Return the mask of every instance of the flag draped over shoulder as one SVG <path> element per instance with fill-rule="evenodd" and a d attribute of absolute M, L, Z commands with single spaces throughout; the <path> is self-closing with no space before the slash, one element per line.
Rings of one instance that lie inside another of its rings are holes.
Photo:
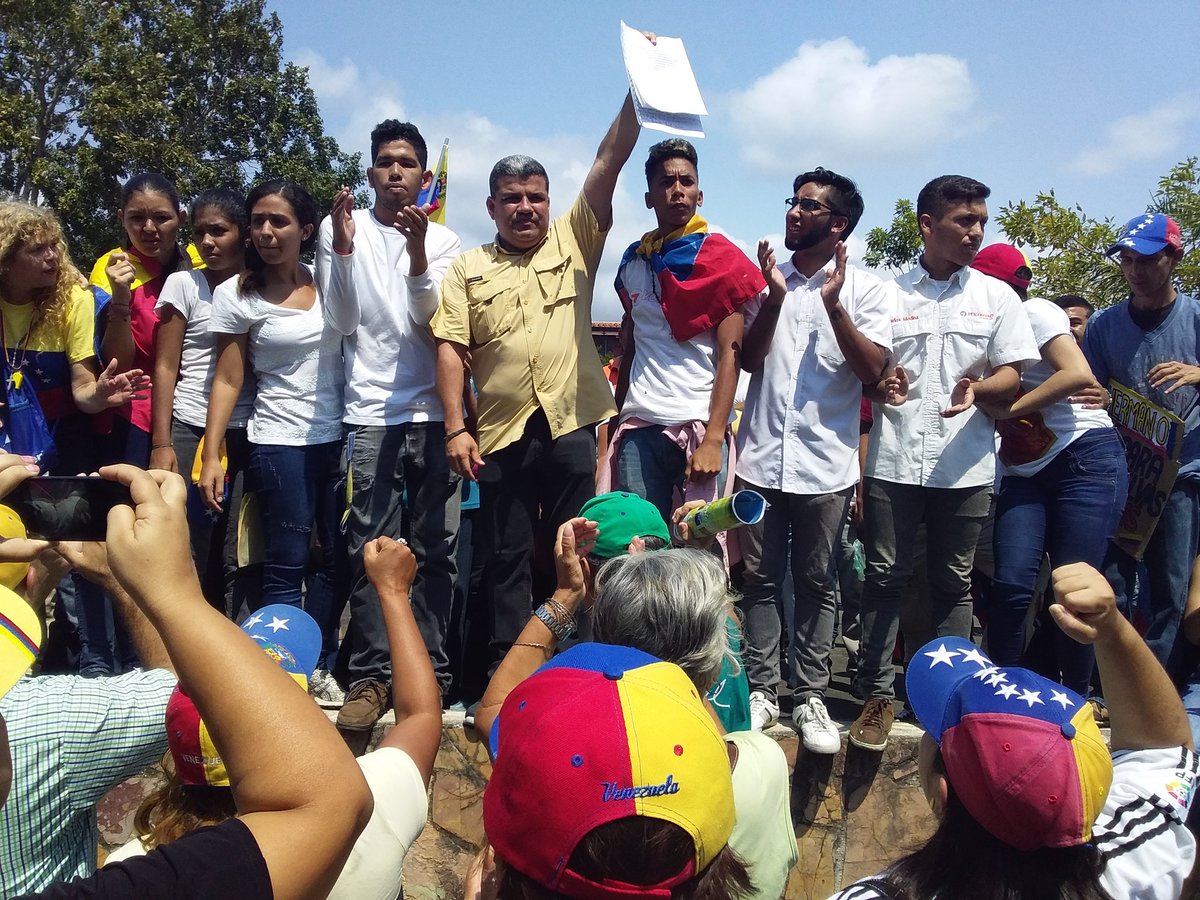
<path fill-rule="evenodd" d="M 429 220 L 444 225 L 446 217 L 446 205 L 448 154 L 448 138 L 443 143 L 442 150 L 436 167 L 433 171 L 433 178 L 430 186 L 422 191 L 418 198 L 418 206 L 429 207 Z"/>
<path fill-rule="evenodd" d="M 705 219 L 695 214 L 684 227 L 663 237 L 655 229 L 626 250 L 618 270 L 616 288 L 625 310 L 631 309 L 631 300 L 622 282 L 620 271 L 634 256 L 641 256 L 649 261 L 659 285 L 659 296 L 664 315 L 676 341 L 686 341 L 716 325 L 764 290 L 766 283 L 759 267 L 723 235 L 710 233 Z"/>

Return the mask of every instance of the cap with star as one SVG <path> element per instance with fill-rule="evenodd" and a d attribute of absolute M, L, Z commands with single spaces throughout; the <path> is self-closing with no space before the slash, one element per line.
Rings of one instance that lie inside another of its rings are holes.
<path fill-rule="evenodd" d="M 1111 257 L 1124 248 L 1129 249 L 1140 255 L 1149 256 L 1170 247 L 1177 251 L 1182 247 L 1182 238 L 1179 226 L 1170 216 L 1162 213 L 1146 213 L 1130 219 L 1122 228 L 1115 242 L 1106 250 L 1106 255 Z"/>
<path fill-rule="evenodd" d="M 311 616 L 299 608 L 284 604 L 274 604 L 259 609 L 242 623 L 242 629 L 306 691 L 320 652 L 321 642 L 320 628 Z M 170 696 L 166 711 L 166 727 L 169 750 L 175 765 L 176 775 L 183 784 L 215 787 L 230 785 L 223 761 L 199 712 L 182 686 L 177 685 Z"/>
<path fill-rule="evenodd" d="M 905 673 L 909 704 L 932 739 L 939 744 L 948 780 L 957 796 L 975 820 L 997 838 L 1020 850 L 1080 845 L 1089 841 L 1094 821 L 1104 805 L 1112 779 L 1111 757 L 1084 697 L 1027 669 L 996 666 L 975 644 L 961 638 L 945 637 L 929 642 L 915 654 Z"/>

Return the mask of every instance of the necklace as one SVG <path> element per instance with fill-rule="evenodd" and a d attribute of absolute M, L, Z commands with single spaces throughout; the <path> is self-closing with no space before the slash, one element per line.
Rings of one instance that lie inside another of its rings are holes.
<path fill-rule="evenodd" d="M 34 314 L 24 335 L 10 353 L 7 341 L 4 317 L 0 312 L 0 344 L 3 348 L 5 367 L 7 371 L 7 384 L 10 390 L 20 390 L 24 377 L 23 369 L 28 353 L 28 347 L 29 339 L 39 323 L 41 310 L 37 309 Z"/>

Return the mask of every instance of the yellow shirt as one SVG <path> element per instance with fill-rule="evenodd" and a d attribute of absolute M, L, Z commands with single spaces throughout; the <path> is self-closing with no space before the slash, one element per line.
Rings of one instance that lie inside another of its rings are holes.
<path fill-rule="evenodd" d="M 519 439 L 530 415 L 543 408 L 554 438 L 615 415 L 613 397 L 592 338 L 591 313 L 595 275 L 607 233 L 602 232 L 582 192 L 568 213 L 554 220 L 543 242 L 522 254 L 508 253 L 495 242 L 464 252 L 454 261 L 442 284 L 440 305 L 430 325 L 435 337 L 467 347 L 472 353 L 472 372 L 478 392 L 479 443 L 481 455 L 497 451 Z"/>

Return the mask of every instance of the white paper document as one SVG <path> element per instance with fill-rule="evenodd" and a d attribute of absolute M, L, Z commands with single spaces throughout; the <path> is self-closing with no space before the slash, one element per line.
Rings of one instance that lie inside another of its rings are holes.
<path fill-rule="evenodd" d="M 658 36 L 656 44 L 651 44 L 640 31 L 621 21 L 622 50 L 632 97 L 639 122 L 643 126 L 679 135 L 703 137 L 703 128 L 700 116 L 708 114 L 681 39 Z"/>

